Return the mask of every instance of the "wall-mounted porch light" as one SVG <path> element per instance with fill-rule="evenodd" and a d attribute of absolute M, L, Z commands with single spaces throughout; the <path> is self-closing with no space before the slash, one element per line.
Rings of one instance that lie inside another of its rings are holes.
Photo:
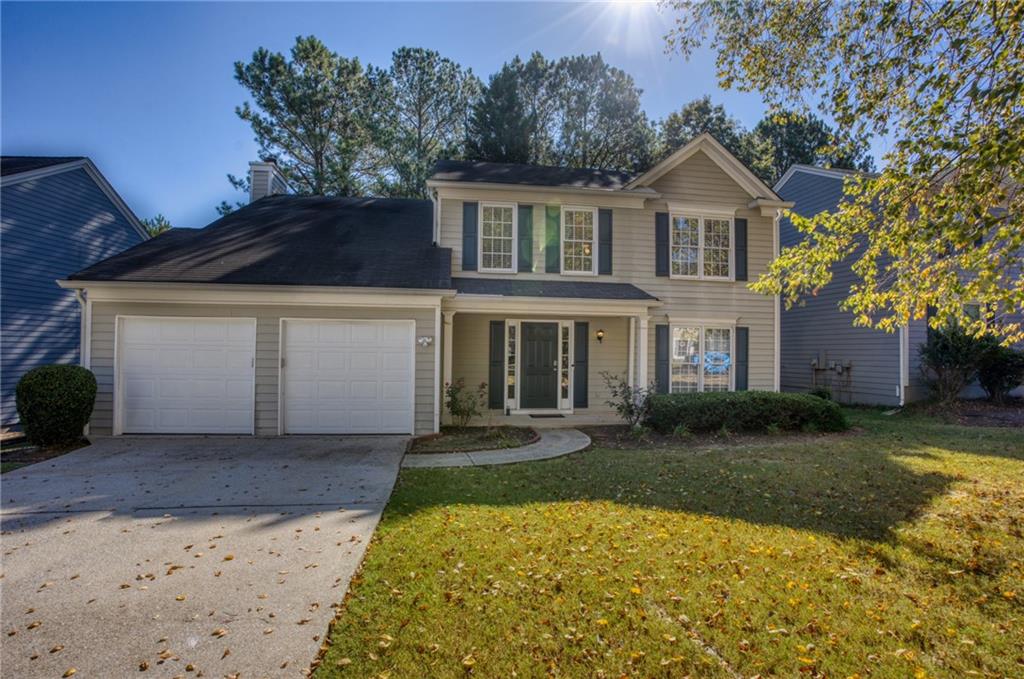
<path fill-rule="evenodd" d="M 602 329 L 598 329 L 596 332 L 596 338 L 600 344 L 601 343 L 602 343 L 605 335 L 605 331 Z"/>

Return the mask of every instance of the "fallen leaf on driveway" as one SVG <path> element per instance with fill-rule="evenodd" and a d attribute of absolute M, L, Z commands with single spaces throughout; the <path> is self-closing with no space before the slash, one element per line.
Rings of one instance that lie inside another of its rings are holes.
<path fill-rule="evenodd" d="M 216 628 L 211 634 L 211 636 L 215 636 L 219 638 L 225 636 L 228 632 L 228 630 L 224 628 Z"/>
<path fill-rule="evenodd" d="M 76 669 L 72 667 L 65 671 L 65 673 L 61 676 L 65 679 L 74 675 L 78 672 L 77 671 Z"/>

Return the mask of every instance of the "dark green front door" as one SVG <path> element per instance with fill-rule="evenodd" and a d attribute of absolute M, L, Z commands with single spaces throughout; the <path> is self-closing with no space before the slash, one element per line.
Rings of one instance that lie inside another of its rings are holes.
<path fill-rule="evenodd" d="M 558 333 L 559 325 L 555 323 L 522 323 L 521 366 L 522 389 L 520 407 L 526 409 L 558 408 Z"/>

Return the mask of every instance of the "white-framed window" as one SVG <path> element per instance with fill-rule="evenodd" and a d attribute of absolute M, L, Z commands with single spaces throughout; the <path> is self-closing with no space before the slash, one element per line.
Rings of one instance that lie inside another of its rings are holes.
<path fill-rule="evenodd" d="M 483 272 L 498 272 L 505 273 L 514 272 L 516 264 L 517 209 L 515 204 L 497 203 L 481 203 L 479 222 L 479 270 Z"/>
<path fill-rule="evenodd" d="M 731 280 L 733 275 L 734 243 L 734 221 L 731 217 L 672 214 L 670 221 L 670 255 L 671 277 L 680 278 L 722 280 Z"/>
<path fill-rule="evenodd" d="M 578 274 L 597 275 L 598 218 L 597 208 L 578 207 L 563 207 L 561 213 L 561 272 L 568 274 Z"/>
<path fill-rule="evenodd" d="M 670 369 L 670 392 L 675 393 L 709 391 L 730 391 L 734 389 L 734 331 L 733 327 L 710 326 L 695 323 L 671 325 Z"/>

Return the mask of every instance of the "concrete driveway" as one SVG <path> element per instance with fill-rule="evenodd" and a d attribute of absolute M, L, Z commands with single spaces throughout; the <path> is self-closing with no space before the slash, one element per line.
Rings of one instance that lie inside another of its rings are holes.
<path fill-rule="evenodd" d="M 387 437 L 197 438 L 108 438 L 68 455 L 8 473 L 0 480 L 2 543 L 2 666 L 5 677 L 60 677 L 72 667 L 76 677 L 262 677 L 303 676 L 322 643 L 336 606 L 341 602 L 392 490 L 407 438 Z"/>

